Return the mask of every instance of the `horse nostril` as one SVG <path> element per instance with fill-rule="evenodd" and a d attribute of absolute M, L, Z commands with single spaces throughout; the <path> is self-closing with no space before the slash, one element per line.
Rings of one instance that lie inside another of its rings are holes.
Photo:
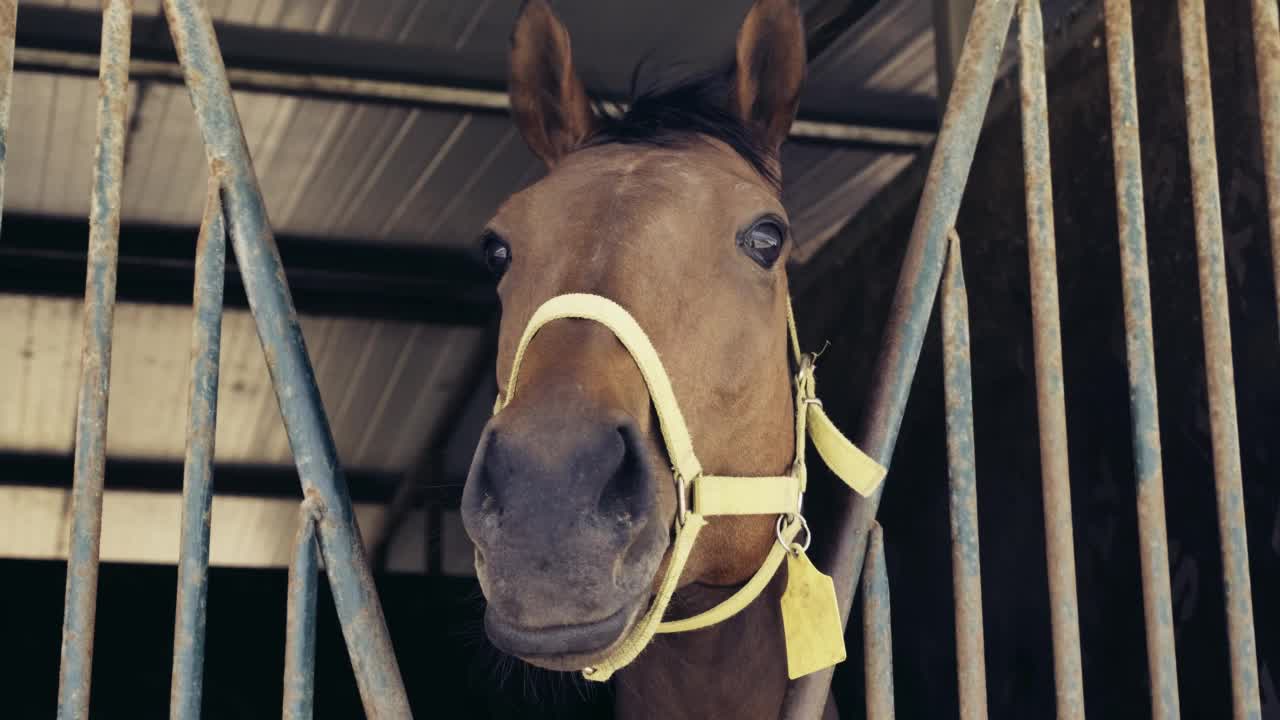
<path fill-rule="evenodd" d="M 639 433 L 633 424 L 625 422 L 618 425 L 616 432 L 621 438 L 622 453 L 613 474 L 605 480 L 599 500 L 599 513 L 623 526 L 629 526 L 645 516 L 655 503 L 652 474 Z"/>
<path fill-rule="evenodd" d="M 461 507 L 464 525 L 470 525 L 468 532 L 475 531 L 483 534 L 494 529 L 504 510 L 501 489 L 504 484 L 503 474 L 509 466 L 509 461 L 504 455 L 502 438 L 499 432 L 490 429 L 481 439 L 464 488 Z"/>

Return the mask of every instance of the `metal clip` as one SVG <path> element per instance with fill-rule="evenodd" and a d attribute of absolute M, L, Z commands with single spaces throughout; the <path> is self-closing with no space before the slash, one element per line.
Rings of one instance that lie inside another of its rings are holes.
<path fill-rule="evenodd" d="M 807 551 L 811 543 L 812 535 L 805 519 L 803 515 L 797 514 L 794 516 L 801 524 L 801 531 L 805 537 L 804 543 L 802 545 L 794 541 L 788 544 L 783 535 L 783 523 L 788 517 L 786 514 L 778 516 L 775 529 L 778 542 L 788 552 L 798 557 L 801 554 Z"/>

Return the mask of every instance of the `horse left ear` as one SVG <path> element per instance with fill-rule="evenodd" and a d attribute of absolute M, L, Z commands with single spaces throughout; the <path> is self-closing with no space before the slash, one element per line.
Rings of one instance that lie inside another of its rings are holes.
<path fill-rule="evenodd" d="M 510 39 L 509 95 L 513 118 L 530 148 L 550 168 L 588 137 L 595 128 L 596 120 L 588 95 L 574 67 L 569 32 L 557 17 L 546 0 L 525 0 Z"/>
<path fill-rule="evenodd" d="M 737 38 L 732 107 L 741 120 L 756 133 L 764 145 L 776 154 L 787 136 L 797 111 L 800 92 L 804 80 L 807 60 L 802 16 L 796 0 L 756 0 L 743 22 Z"/>

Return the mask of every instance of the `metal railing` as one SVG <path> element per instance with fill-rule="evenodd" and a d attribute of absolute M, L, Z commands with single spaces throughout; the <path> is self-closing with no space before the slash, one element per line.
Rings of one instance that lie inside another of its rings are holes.
<path fill-rule="evenodd" d="M 197 245 L 194 334 L 171 703 L 172 718 L 199 717 L 209 550 L 209 525 L 226 234 L 230 235 L 305 492 L 289 582 L 284 716 L 303 719 L 311 715 L 318 569 L 324 565 L 366 713 L 371 718 L 409 718 L 410 710 L 341 470 L 207 10 L 201 0 L 165 0 L 164 8 L 209 158 L 210 187 Z M 968 313 L 959 239 L 954 226 L 1016 5 L 1019 11 L 1019 63 L 1030 276 L 1049 591 L 1058 718 L 1084 718 L 1051 183 L 1044 39 L 1039 0 L 978 0 L 969 26 L 888 320 L 861 442 L 884 465 L 890 462 L 935 298 L 941 298 L 959 707 L 964 720 L 987 717 Z M 131 7 L 129 0 L 105 1 L 93 189 L 71 529 L 57 717 L 69 720 L 88 717 L 101 519 L 112 323 L 122 180 Z M 1143 593 L 1153 716 L 1179 717 L 1138 126 L 1130 0 L 1105 0 L 1105 22 Z M 1223 559 L 1234 719 L 1259 718 L 1260 705 L 1245 529 L 1205 24 L 1204 0 L 1178 0 L 1220 540 Z M 836 580 L 842 616 L 847 624 L 855 587 L 862 586 L 867 716 L 893 717 L 890 603 L 882 531 L 875 521 L 879 493 L 868 499 L 852 498 L 842 514 L 843 531 L 827 534 L 826 558 Z M 1274 0 L 1252 0 L 1274 269 L 1280 284 L 1280 27 Z M 0 0 L 0 202 L 12 71 L 16 0 Z M 829 669 L 791 684 L 783 710 L 787 718 L 819 718 L 833 677 Z"/>
<path fill-rule="evenodd" d="M 977 0 L 899 279 L 875 376 L 862 445 L 885 465 L 889 462 L 935 296 L 940 295 L 960 716 L 967 720 L 986 718 L 986 706 L 967 307 L 954 225 L 1016 0 Z M 1105 28 L 1136 485 L 1140 558 L 1153 718 L 1179 718 L 1148 263 L 1146 244 L 1130 0 L 1105 0 Z M 1039 0 L 1019 0 L 1018 48 L 1034 346 L 1057 718 L 1085 717 L 1072 524 L 1050 168 L 1044 37 Z M 1203 0 L 1178 0 L 1204 339 L 1220 543 L 1222 551 L 1234 720 L 1257 720 L 1261 713 L 1248 562 L 1217 169 Z M 868 718 L 892 717 L 888 592 L 883 566 L 881 530 L 874 520 L 879 495 L 850 502 L 828 553 L 846 618 L 871 536 L 872 553 L 865 558 L 866 703 Z M 1265 169 L 1278 308 L 1280 301 L 1280 24 L 1274 0 L 1253 0 L 1252 16 L 1259 80 Z M 819 719 L 831 682 L 831 671 L 794 682 L 787 697 L 786 718 Z"/>
<path fill-rule="evenodd" d="M 173 718 L 199 718 L 203 674 L 211 501 L 226 241 L 230 234 L 304 490 L 302 522 L 290 571 L 284 714 L 290 718 L 310 718 L 313 685 L 316 581 L 322 559 L 366 714 L 371 718 L 410 718 L 411 714 L 331 434 L 265 210 L 207 8 L 201 0 L 165 0 L 164 9 L 205 145 L 211 181 L 197 245 L 192 363 L 170 712 Z M 83 339 L 84 343 L 77 416 L 71 528 L 58 697 L 58 717 L 63 720 L 88 718 L 101 528 L 107 413 L 130 60 L 131 0 L 105 0 L 99 69 L 98 130 L 93 177 Z M 0 164 L 8 121 L 17 6 L 15 0 L 0 0 Z"/>

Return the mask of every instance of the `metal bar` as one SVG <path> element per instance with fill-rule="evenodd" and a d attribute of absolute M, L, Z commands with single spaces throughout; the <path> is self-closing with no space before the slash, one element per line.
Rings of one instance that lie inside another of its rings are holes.
<path fill-rule="evenodd" d="M 99 80 L 98 133 L 91 198 L 89 256 L 86 279 L 82 359 L 76 428 L 75 468 L 72 495 L 72 525 L 69 547 L 63 630 L 60 659 L 58 718 L 64 720 L 87 718 L 90 693 L 105 460 L 112 331 L 122 187 L 131 19 L 131 0 L 106 0 L 104 6 Z"/>
<path fill-rule="evenodd" d="M 15 46 L 16 25 L 18 0 L 0 0 L 0 217 L 2 219 L 4 194 L 5 162 L 7 147 L 7 133 L 11 102 L 11 92 Z"/>
<path fill-rule="evenodd" d="M 310 720 L 313 715 L 316 620 L 319 560 L 316 527 L 320 520 L 317 504 L 309 499 L 301 503 L 299 521 L 288 577 L 287 619 L 283 711 L 283 720 Z"/>
<path fill-rule="evenodd" d="M 1040 0 L 1021 0 L 1019 7 L 1019 43 L 1022 134 L 1037 401 L 1046 555 L 1058 717 L 1084 717 L 1084 712 L 1075 561 L 1058 290 L 1043 27 Z"/>
<path fill-rule="evenodd" d="M 183 488 L 183 509 L 178 567 L 178 584 L 170 710 L 170 718 L 198 720 L 200 716 L 203 678 L 213 467 L 214 462 L 225 261 L 225 230 L 217 177 L 210 177 L 205 209 L 197 244 L 196 260 L 191 378 L 189 397 L 189 418 Z"/>
<path fill-rule="evenodd" d="M 1178 709 L 1163 476 L 1145 222 L 1131 8 L 1129 0 L 1105 0 L 1105 25 L 1122 279 L 1133 450 L 1136 479 L 1139 545 L 1153 710 L 1156 717 L 1178 717 Z"/>
<path fill-rule="evenodd" d="M 967 295 L 958 235 L 951 229 L 940 300 L 947 438 L 952 568 L 955 620 L 957 673 L 961 720 L 981 720 L 987 717 L 987 702 L 979 540 L 976 465 Z"/>
<path fill-rule="evenodd" d="M 457 111 L 503 114 L 509 113 L 509 97 L 505 91 L 347 77 L 324 74 L 294 73 L 246 68 L 227 68 L 227 78 L 236 90 L 282 95 L 294 95 L 341 100 L 358 103 L 380 103 L 448 109 Z M 925 147 L 936 137 L 931 132 L 858 123 L 802 120 L 793 123 L 789 137 L 797 140 L 905 150 Z M 29 71 L 86 73 L 95 61 L 94 55 L 73 51 L 20 47 L 15 52 L 17 66 Z M 182 67 L 178 64 L 162 60 L 137 58 L 132 61 L 131 72 L 135 79 L 172 83 L 183 83 Z"/>
<path fill-rule="evenodd" d="M 957 81 L 950 96 L 889 315 L 869 399 L 860 446 L 883 465 L 889 466 L 939 283 L 946 250 L 946 233 L 954 226 L 1013 13 L 1014 0 L 978 0 L 968 31 L 957 72 Z M 834 579 L 843 620 L 846 624 L 866 550 L 866 545 L 884 485 L 869 498 L 848 497 L 833 532 L 823 537 L 820 557 Z M 833 679 L 831 668 L 802 677 L 790 685 L 783 707 L 784 717 L 795 720 L 820 718 Z"/>
<path fill-rule="evenodd" d="M 872 527 L 862 584 L 864 637 L 866 715 L 868 720 L 893 720 L 895 714 L 894 707 L 890 595 L 884 556 L 883 532 L 878 522 Z"/>
<path fill-rule="evenodd" d="M 1222 217 L 1204 0 L 1179 0 L 1178 8 L 1197 247 L 1199 283 L 1212 446 L 1232 682 L 1233 715 L 1236 720 L 1259 720 L 1261 711 L 1242 476 L 1236 404 Z"/>
<path fill-rule="evenodd" d="M 1280 13 L 1274 0 L 1251 0 L 1253 38 L 1258 78 L 1261 129 L 1269 213 L 1269 221 L 1277 313 L 1280 317 Z"/>
<path fill-rule="evenodd" d="M 334 600 L 367 717 L 379 719 L 411 717 L 409 705 L 324 409 L 284 274 L 207 9 L 200 0 L 165 0 L 164 7 L 213 169 L 222 177 L 223 201 L 231 236 L 305 494 L 319 504 L 321 519 L 318 530 Z"/>

